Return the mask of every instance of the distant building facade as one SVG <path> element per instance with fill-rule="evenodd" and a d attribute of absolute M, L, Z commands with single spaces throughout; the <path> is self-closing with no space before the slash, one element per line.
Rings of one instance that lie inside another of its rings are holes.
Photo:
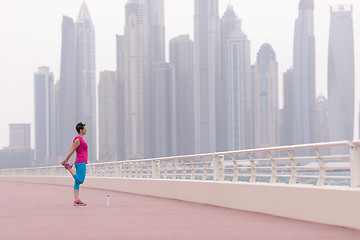
<path fill-rule="evenodd" d="M 96 111 L 96 80 L 95 57 L 95 29 L 87 6 L 85 2 L 83 2 L 80 9 L 76 24 L 77 56 L 76 60 L 77 72 L 77 82 L 78 86 L 77 90 L 77 111 L 78 117 L 77 115 L 78 122 L 84 122 L 88 131 L 86 137 L 86 141 L 89 147 L 88 150 L 88 157 L 90 162 L 97 161 L 97 134 Z"/>
<path fill-rule="evenodd" d="M 294 144 L 294 133 L 293 126 L 294 122 L 293 117 L 294 119 L 293 108 L 294 105 L 293 100 L 294 102 L 293 93 L 294 90 L 293 85 L 293 69 L 288 69 L 283 75 L 283 85 L 284 99 L 283 108 L 281 112 L 281 120 L 280 139 L 280 143 L 282 146 L 286 145 L 290 145 Z"/>
<path fill-rule="evenodd" d="M 313 0 L 300 0 L 299 7 L 299 13 L 298 17 L 295 21 L 294 44 L 293 65 L 293 80 L 292 89 L 293 98 L 292 103 L 293 119 L 293 139 L 292 144 L 299 144 L 315 142 L 316 112 L 315 72 L 315 52 L 314 19 L 313 13 L 314 11 L 314 4 Z"/>
<path fill-rule="evenodd" d="M 278 78 L 278 65 L 276 59 L 276 55 L 271 45 L 266 43 L 262 45 L 257 55 L 257 60 L 255 64 L 254 71 L 254 121 L 255 147 L 257 148 L 275 146 L 279 145 L 279 111 Z"/>
<path fill-rule="evenodd" d="M 117 87 L 116 85 L 117 93 L 116 107 L 117 117 L 117 156 L 118 160 L 126 160 L 126 146 L 129 144 L 126 142 L 125 119 L 125 100 L 124 83 L 125 63 L 125 59 L 124 55 L 125 51 L 124 46 L 125 48 L 125 42 L 124 35 L 116 35 L 116 60 L 117 82 Z"/>
<path fill-rule="evenodd" d="M 253 87 L 251 79 L 250 48 L 250 42 L 241 29 L 237 29 L 228 37 L 228 51 L 229 93 L 230 98 L 229 103 L 230 107 L 229 118 L 229 124 L 232 131 L 230 137 L 230 144 L 231 150 L 236 150 L 253 148 L 254 144 L 253 101 Z"/>
<path fill-rule="evenodd" d="M 1 150 L 0 151 L 0 168 L 4 169 L 11 168 L 23 168 L 37 166 L 39 165 L 33 164 L 34 156 L 34 150 L 29 148 L 5 148 Z"/>
<path fill-rule="evenodd" d="M 330 7 L 331 16 L 330 21 L 329 46 L 328 61 L 328 109 L 329 119 L 329 141 L 349 140 L 353 140 L 354 128 L 355 84 L 354 61 L 354 48 L 353 31 L 352 6 L 348 9 L 344 6 L 341 5 L 337 8 Z"/>
<path fill-rule="evenodd" d="M 164 7 L 164 0 L 146 0 L 146 6 L 148 9 L 149 38 L 150 53 L 150 57 L 151 65 L 158 63 L 158 62 L 163 63 L 165 62 L 165 30 Z"/>
<path fill-rule="evenodd" d="M 94 26 L 89 13 L 86 3 L 83 1 L 76 23 L 70 18 L 64 16 L 62 26 L 62 39 L 61 62 L 59 89 L 59 112 L 58 116 L 59 126 L 59 142 L 57 146 L 59 156 L 65 156 L 67 153 L 73 139 L 77 134 L 75 128 L 76 124 L 81 121 L 86 124 L 88 130 L 86 138 L 89 147 L 88 154 L 88 158 L 90 162 L 97 161 L 96 110 L 96 98 L 95 91 L 96 87 L 95 56 L 95 37 Z"/>
<path fill-rule="evenodd" d="M 170 40 L 169 54 L 170 62 L 174 68 L 174 88 L 172 89 L 172 93 L 174 100 L 174 104 L 173 110 L 175 115 L 174 130 L 174 144 L 176 147 L 176 151 L 175 155 L 195 154 L 194 116 L 194 91 L 193 68 L 193 41 L 189 39 L 189 35 L 181 35 Z"/>
<path fill-rule="evenodd" d="M 117 115 L 118 117 L 117 108 L 117 72 L 113 71 L 104 71 L 100 73 L 100 79 L 98 87 L 99 105 L 99 162 L 114 161 L 119 160 L 117 154 L 118 141 L 117 136 L 118 128 Z"/>
<path fill-rule="evenodd" d="M 38 72 L 34 74 L 34 87 L 35 105 L 34 103 L 35 111 L 35 159 L 38 165 L 42 165 L 40 164 L 50 165 L 54 163 L 56 158 L 56 128 L 57 126 L 56 121 L 55 98 L 54 82 L 54 78 L 53 73 L 49 71 L 49 67 L 39 67 Z"/>
<path fill-rule="evenodd" d="M 174 101 L 172 91 L 174 87 L 173 67 L 169 64 L 165 63 L 160 63 L 153 66 L 152 81 L 152 140 L 152 157 L 164 157 L 174 155 L 175 149 L 173 138 L 174 134 L 172 129 L 174 129 L 173 122 L 175 121 L 174 116 L 174 111 L 172 107 Z"/>
<path fill-rule="evenodd" d="M 23 124 L 9 124 L 9 141 L 10 143 L 9 148 L 25 148 L 30 149 L 31 147 L 30 128 L 30 124 L 25 123 Z"/>
<path fill-rule="evenodd" d="M 126 14 L 126 22 L 124 34 L 124 96 L 125 128 L 125 140 L 126 144 L 125 149 L 125 155 L 126 159 L 139 159 L 151 157 L 151 80 L 150 75 L 151 71 L 149 45 L 149 27 L 147 11 L 147 6 L 145 1 L 136 0 L 128 2 L 125 7 Z"/>
<path fill-rule="evenodd" d="M 76 135 L 75 127 L 77 122 L 76 105 L 77 100 L 76 70 L 76 62 L 75 25 L 73 21 L 70 17 L 63 16 L 62 27 L 61 61 L 59 86 L 57 103 L 58 101 L 58 131 L 57 154 L 59 156 L 66 156 L 73 140 Z"/>
<path fill-rule="evenodd" d="M 329 140 L 329 125 L 328 125 L 330 118 L 329 120 L 328 109 L 328 100 L 323 95 L 319 95 L 316 102 L 317 106 L 317 113 L 316 124 L 317 128 L 316 133 L 316 142 L 328 142 Z"/>
<path fill-rule="evenodd" d="M 4 169 L 5 168 L 22 168 L 36 166 L 34 163 L 34 151 L 31 147 L 31 139 L 30 124 L 23 123 L 21 124 L 9 124 L 9 137 L 10 143 L 9 147 L 3 148 L 0 152 L 0 168 Z"/>
<path fill-rule="evenodd" d="M 239 19 L 234 11 L 233 7 L 229 5 L 226 10 L 221 19 L 221 26 L 220 30 L 221 36 L 221 77 L 216 87 L 217 91 L 216 95 L 217 99 L 216 114 L 218 118 L 216 129 L 217 129 L 216 135 L 217 143 L 217 151 L 227 151 L 231 149 L 230 142 L 231 144 L 230 136 L 232 135 L 232 131 L 230 123 L 230 83 L 229 72 L 228 65 L 229 67 L 228 46 L 228 40 L 231 34 L 238 29 L 241 29 L 241 20 Z"/>
<path fill-rule="evenodd" d="M 194 100 L 195 106 L 194 110 L 195 124 L 195 153 L 201 153 L 216 152 L 216 123 L 217 119 L 216 112 L 216 87 L 220 78 L 220 24 L 218 12 L 218 0 L 195 0 L 194 31 Z"/>

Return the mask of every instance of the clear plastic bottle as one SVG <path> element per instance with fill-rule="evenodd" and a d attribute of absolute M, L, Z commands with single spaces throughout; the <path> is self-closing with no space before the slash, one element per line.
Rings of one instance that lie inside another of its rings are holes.
<path fill-rule="evenodd" d="M 107 195 L 107 201 L 106 205 L 109 206 L 110 206 L 110 197 L 111 196 Z"/>

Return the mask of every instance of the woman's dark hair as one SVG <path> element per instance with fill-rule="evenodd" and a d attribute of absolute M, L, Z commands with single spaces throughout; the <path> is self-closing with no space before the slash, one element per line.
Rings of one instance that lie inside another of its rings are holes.
<path fill-rule="evenodd" d="M 79 134 L 81 129 L 82 130 L 83 130 L 85 126 L 86 125 L 81 122 L 79 122 L 76 126 L 76 130 Z"/>

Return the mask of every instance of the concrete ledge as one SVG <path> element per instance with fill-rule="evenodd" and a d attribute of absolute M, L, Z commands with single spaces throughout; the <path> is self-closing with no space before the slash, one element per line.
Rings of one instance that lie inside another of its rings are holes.
<path fill-rule="evenodd" d="M 352 228 L 360 229 L 360 188 L 340 187 L 319 187 L 303 185 L 272 184 L 250 183 L 238 183 L 228 182 L 204 181 L 143 179 L 107 178 L 99 178 L 87 177 L 84 184 L 84 187 L 96 188 L 154 196 L 212 205 L 248 211 L 262 213 L 294 219 Z M 70 177 L 0 177 L 0 181 L 8 181 L 65 185 L 73 186 L 73 179 Z"/>

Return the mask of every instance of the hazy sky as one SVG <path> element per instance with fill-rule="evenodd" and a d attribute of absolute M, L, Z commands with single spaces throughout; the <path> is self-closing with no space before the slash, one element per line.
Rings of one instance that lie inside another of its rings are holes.
<path fill-rule="evenodd" d="M 32 123 L 32 146 L 34 146 L 34 83 L 33 75 L 39 66 L 49 66 L 57 82 L 60 76 L 61 24 L 63 14 L 76 20 L 82 0 L 18 0 L 14 1 L 3 1 L 0 8 L 0 109 L 0 148 L 9 146 L 9 123 Z M 277 55 L 277 60 L 279 64 L 279 80 L 282 84 L 282 73 L 292 66 L 294 22 L 298 15 L 298 0 L 219 0 L 219 16 L 222 16 L 228 4 L 233 5 L 235 11 L 242 22 L 242 28 L 251 43 L 251 65 L 255 62 L 257 53 L 261 45 L 266 42 L 270 43 Z M 127 0 L 86 0 L 95 28 L 96 40 L 96 60 L 97 82 L 100 70 L 115 70 L 116 59 L 115 54 L 115 34 L 123 34 L 125 18 L 124 13 L 124 7 Z M 317 92 L 326 95 L 328 38 L 330 15 L 329 5 L 352 4 L 354 28 L 356 81 L 358 82 L 360 48 L 360 0 L 315 0 L 314 23 L 315 21 Z M 181 34 L 189 34 L 193 40 L 193 28 L 194 0 L 165 0 L 166 47 L 168 52 L 168 41 Z M 358 83 L 356 89 L 360 89 Z"/>

